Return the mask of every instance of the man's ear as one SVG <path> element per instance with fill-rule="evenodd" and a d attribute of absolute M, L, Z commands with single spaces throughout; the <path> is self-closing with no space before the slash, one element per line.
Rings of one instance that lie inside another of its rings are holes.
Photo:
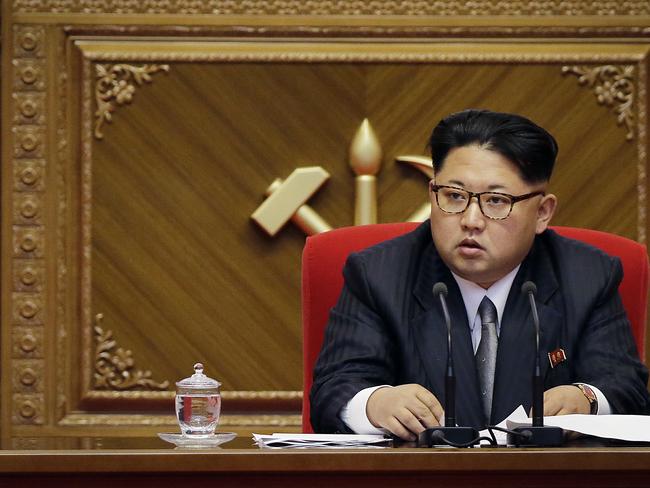
<path fill-rule="evenodd" d="M 554 214 L 557 204 L 557 197 L 553 194 L 546 194 L 542 199 L 538 208 L 537 212 L 536 233 L 540 234 L 545 231 L 549 224 L 551 219 Z"/>

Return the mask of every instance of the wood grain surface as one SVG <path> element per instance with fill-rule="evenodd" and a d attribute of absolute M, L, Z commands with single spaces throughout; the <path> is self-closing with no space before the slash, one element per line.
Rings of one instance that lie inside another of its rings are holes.
<path fill-rule="evenodd" d="M 589 90 L 579 87 L 575 77 L 561 76 L 561 65 L 517 65 L 301 64 L 173 64 L 169 74 L 158 75 L 153 83 L 139 89 L 133 104 L 120 110 L 93 149 L 93 311 L 105 314 L 104 325 L 158 377 L 173 380 L 187 375 L 194 361 L 204 361 L 208 372 L 223 382 L 225 390 L 300 390 L 301 359 L 299 259 L 304 236 L 289 223 L 274 239 L 263 234 L 248 218 L 275 177 L 285 178 L 296 166 L 321 165 L 331 173 L 331 179 L 309 204 L 333 226 L 351 225 L 354 177 L 348 165 L 347 152 L 352 135 L 365 116 L 371 121 L 385 153 L 378 178 L 379 220 L 386 222 L 403 220 L 426 199 L 426 176 L 394 161 L 399 154 L 425 154 L 429 132 L 443 115 L 472 106 L 524 114 L 556 135 L 561 149 L 552 187 L 561 201 L 555 224 L 592 227 L 635 238 L 637 217 L 635 144 L 625 141 L 624 132 L 606 108 L 598 106 Z"/>

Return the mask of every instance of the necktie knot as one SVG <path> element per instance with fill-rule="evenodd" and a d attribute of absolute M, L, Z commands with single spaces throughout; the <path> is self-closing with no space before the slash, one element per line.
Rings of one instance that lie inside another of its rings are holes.
<path fill-rule="evenodd" d="M 478 310 L 482 325 L 487 324 L 496 324 L 497 320 L 497 313 L 496 308 L 493 302 L 485 295 L 479 306 Z"/>

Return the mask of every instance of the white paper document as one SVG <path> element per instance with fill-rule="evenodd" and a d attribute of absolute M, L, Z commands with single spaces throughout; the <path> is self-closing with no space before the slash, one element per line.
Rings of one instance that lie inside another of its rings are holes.
<path fill-rule="evenodd" d="M 565 430 L 602 438 L 633 442 L 650 442 L 650 416 L 630 415 L 591 415 L 574 414 L 568 415 L 544 417 L 544 426 L 560 427 Z M 253 434 L 253 439 L 259 447 L 273 449 L 296 448 L 376 448 L 392 446 L 392 439 L 382 435 L 329 434 L 275 433 L 270 435 L 264 434 Z M 532 419 L 528 417 L 523 406 L 519 406 L 516 410 L 497 426 L 510 429 L 532 425 Z M 506 445 L 506 434 L 499 431 L 493 431 L 499 445 Z M 482 430 L 480 436 L 490 437 L 488 430 Z M 486 441 L 482 441 L 481 446 L 488 445 Z"/>
<path fill-rule="evenodd" d="M 565 430 L 577 432 L 583 434 L 604 438 L 635 442 L 650 442 L 650 416 L 632 415 L 595 415 L 572 414 L 559 416 L 544 417 L 544 426 L 550 426 L 559 427 Z M 530 426 L 532 421 L 526 414 L 521 406 L 506 419 L 508 429 L 521 426 Z"/>
<path fill-rule="evenodd" d="M 293 434 L 287 433 L 257 434 L 253 433 L 253 439 L 258 446 L 264 448 L 276 449 L 297 448 L 373 448 L 388 447 L 392 446 L 392 439 L 386 437 L 382 435 L 331 434 L 307 434 L 299 433 Z"/>

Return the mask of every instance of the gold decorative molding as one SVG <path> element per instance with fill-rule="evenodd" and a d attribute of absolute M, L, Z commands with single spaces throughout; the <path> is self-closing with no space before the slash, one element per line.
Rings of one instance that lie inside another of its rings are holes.
<path fill-rule="evenodd" d="M 43 126 L 29 125 L 15 126 L 13 130 L 14 140 L 14 156 L 18 158 L 31 158 L 35 157 L 40 158 L 44 156 L 45 148 L 45 131 Z"/>
<path fill-rule="evenodd" d="M 44 356 L 44 349 L 43 326 L 22 327 L 15 327 L 12 332 L 12 356 L 14 359 L 13 364 L 20 359 L 31 359 L 33 358 L 42 360 Z"/>
<path fill-rule="evenodd" d="M 13 315 L 14 323 L 28 325 L 33 325 L 44 324 L 44 311 L 43 302 L 41 294 L 19 293 L 14 293 L 14 306 Z"/>
<path fill-rule="evenodd" d="M 112 113 L 117 107 L 131 102 L 137 86 L 141 86 L 145 82 L 150 83 L 152 80 L 151 75 L 161 71 L 168 72 L 170 66 L 166 64 L 134 66 L 126 64 L 104 65 L 98 63 L 95 67 L 96 74 L 95 97 L 97 108 L 95 115 L 95 129 L 94 134 L 97 139 L 103 139 L 101 128 L 104 122 L 112 122 Z"/>
<path fill-rule="evenodd" d="M 95 427 L 102 426 L 132 427 L 137 426 L 170 426 L 178 426 L 178 422 L 173 415 L 158 415 L 136 414 L 129 414 L 116 416 L 111 414 L 98 414 L 72 413 L 67 415 L 58 422 L 58 426 L 91 426 Z"/>
<path fill-rule="evenodd" d="M 14 290 L 21 292 L 28 292 L 32 293 L 42 291 L 44 281 L 45 271 L 44 263 L 40 260 L 35 260 L 24 259 L 20 260 L 16 260 L 12 270 L 12 277 Z"/>
<path fill-rule="evenodd" d="M 627 130 L 626 137 L 628 141 L 634 140 L 635 124 L 635 117 L 632 109 L 635 93 L 634 66 L 630 65 L 616 66 L 614 64 L 594 67 L 584 66 L 562 66 L 562 73 L 577 75 L 579 83 L 593 89 L 599 104 L 612 108 L 617 115 L 617 125 L 625 125 Z"/>
<path fill-rule="evenodd" d="M 15 93 L 11 96 L 18 110 L 15 111 L 13 123 L 15 125 L 44 124 L 46 116 L 45 109 L 45 93 L 24 92 L 22 93 Z"/>
<path fill-rule="evenodd" d="M 496 62 L 509 64 L 532 63 L 573 63 L 584 62 L 586 58 L 591 62 L 602 63 L 640 62 L 645 58 L 645 53 L 592 53 L 584 54 L 580 53 L 530 52 L 519 51 L 513 52 L 406 52 L 400 48 L 389 52 L 327 52 L 316 49 L 310 50 L 310 46 L 291 44 L 292 51 L 267 52 L 250 43 L 250 51 L 227 51 L 228 45 L 221 45 L 224 49 L 211 51 L 200 51 L 154 52 L 145 50 L 124 52 L 119 50 L 111 51 L 90 51 L 83 53 L 86 60 L 97 62 L 115 61 L 130 62 L 134 61 L 159 62 L 279 62 L 304 62 L 309 63 L 342 62 L 374 63 L 381 62 L 408 63 L 481 63 Z M 175 49 L 170 44 L 170 50 Z"/>
<path fill-rule="evenodd" d="M 84 59 L 81 66 L 82 78 L 81 97 L 82 117 L 80 129 L 81 133 L 81 160 L 80 189 L 81 193 L 80 206 L 80 245 L 82 250 L 79 262 L 82 342 L 81 359 L 82 366 L 81 377 L 81 384 L 86 393 L 92 382 L 93 368 L 93 353 L 94 335 L 93 326 L 95 322 L 92 315 L 91 284 L 91 267 L 92 241 L 91 230 L 92 208 L 92 152 L 93 140 L 92 117 L 93 103 L 92 98 L 93 88 L 92 65 L 88 60 Z"/>
<path fill-rule="evenodd" d="M 66 186 L 68 179 L 67 173 L 71 153 L 69 144 L 70 136 L 70 130 L 68 109 L 71 95 L 69 88 L 69 78 L 67 70 L 59 70 L 57 82 L 57 92 L 55 96 L 60 101 L 51 117 L 56 117 L 56 158 L 53 158 L 53 178 L 56 191 L 56 230 L 55 237 L 56 275 L 56 307 L 53 313 L 55 330 L 54 340 L 56 349 L 59 352 L 56 356 L 56 385 L 54 407 L 54 419 L 64 418 L 66 410 L 70 408 L 68 397 L 70 391 L 67 386 L 70 377 L 69 366 L 67 358 L 70 353 L 69 343 L 70 329 L 74 328 L 70 309 L 67 305 L 67 299 L 70 295 L 71 288 L 77 284 L 71 285 L 69 278 L 70 263 L 66 251 L 69 241 L 67 234 L 69 222 L 67 211 L 73 206 L 67 197 Z M 66 60 L 66 40 L 64 36 L 60 36 L 53 41 L 57 60 Z M 76 98 L 76 94 L 71 97 Z"/>
<path fill-rule="evenodd" d="M 271 400 L 292 401 L 290 400 L 298 401 L 302 399 L 302 391 L 282 390 L 274 390 L 270 391 L 258 390 L 253 391 L 249 390 L 241 390 L 229 391 L 221 391 L 221 396 L 224 401 L 235 400 L 257 400 L 266 401 Z M 84 396 L 85 399 L 92 400 L 121 399 L 136 400 L 145 399 L 150 400 L 154 399 L 173 400 L 176 392 L 167 390 L 163 391 L 101 391 L 95 390 L 87 392 Z"/>
<path fill-rule="evenodd" d="M 43 159 L 38 159 L 34 160 L 18 160 L 14 161 L 14 190 L 19 191 L 31 190 L 36 191 L 40 191 L 44 190 L 44 184 L 45 162 Z"/>
<path fill-rule="evenodd" d="M 8 161 L 13 179 L 10 189 L 13 193 L 5 213 L 11 220 L 11 233 L 12 251 L 9 272 L 12 278 L 11 309 L 11 360 L 12 382 L 5 392 L 11 392 L 11 423 L 15 425 L 43 425 L 47 418 L 47 405 L 43 383 L 43 373 L 47 368 L 45 349 L 47 323 L 45 270 L 46 234 L 44 219 L 46 196 L 46 163 L 49 150 L 47 146 L 47 92 L 48 86 L 45 56 L 45 29 L 41 26 L 24 25 L 13 27 L 11 69 L 4 78 L 11 84 L 11 96 L 8 106 L 12 126 L 10 136 L 5 142 L 12 148 L 12 159 Z"/>
<path fill-rule="evenodd" d="M 212 0 L 208 2 L 198 2 L 194 0 L 152 0 L 145 2 L 136 2 L 129 0 L 96 1 L 91 3 L 83 0 L 13 0 L 13 11 L 17 13 L 43 13 L 126 14 L 229 15 L 325 16 L 329 15 L 360 16 L 418 16 L 422 15 L 447 17 L 463 15 L 482 16 L 500 15 L 507 16 L 613 16 L 626 15 L 637 16 L 650 14 L 650 7 L 646 0 L 630 0 L 623 2 L 614 2 L 606 0 L 586 1 L 582 0 L 512 1 L 479 0 L 471 2 L 461 2 L 453 0 L 440 0 L 433 2 L 424 2 L 417 0 L 353 0 L 341 1 L 317 0 L 306 2 L 302 0 L 256 0 L 250 1 Z"/>
<path fill-rule="evenodd" d="M 38 360 L 15 360 L 12 372 L 12 390 L 21 394 L 42 393 L 44 389 L 44 377 L 43 362 Z"/>
<path fill-rule="evenodd" d="M 494 26 L 477 16 L 462 20 L 456 25 L 424 25 L 404 23 L 404 17 L 398 25 L 384 25 L 381 17 L 375 17 L 375 23 L 369 22 L 362 25 L 342 25 L 340 21 L 327 24 L 320 22 L 318 17 L 300 18 L 305 21 L 301 23 L 265 24 L 231 25 L 227 22 L 221 24 L 218 15 L 202 19 L 186 17 L 187 23 L 183 28 L 188 36 L 198 38 L 237 38 L 244 36 L 248 38 L 257 37 L 290 38 L 294 40 L 302 38 L 375 38 L 379 39 L 394 38 L 425 38 L 429 40 L 433 38 L 457 39 L 468 38 L 498 38 L 502 39 L 525 38 L 551 38 L 555 39 L 568 38 L 600 37 L 631 38 L 650 38 L 650 28 L 642 23 L 630 25 L 631 16 L 619 25 L 603 22 L 603 17 L 595 17 L 578 26 L 572 25 L 549 25 L 545 19 L 538 17 L 538 24 L 534 24 L 534 17 L 530 25 L 504 25 Z M 129 35 L 135 31 L 133 27 L 126 25 L 95 26 L 76 23 L 65 27 L 71 35 L 88 36 L 98 35 L 115 36 Z M 161 38 L 177 36 L 178 28 L 159 23 L 155 25 L 138 26 L 137 31 Z"/>
<path fill-rule="evenodd" d="M 45 408 L 44 395 L 39 393 L 33 394 L 23 394 L 17 393 L 12 396 L 13 403 L 12 410 L 12 423 L 20 425 L 21 424 L 42 425 L 44 422 L 44 412 Z"/>
<path fill-rule="evenodd" d="M 31 258 L 36 257 L 40 258 L 44 257 L 45 242 L 44 241 L 44 229 L 40 226 L 23 226 L 15 225 L 13 231 L 13 249 L 14 257 L 19 258 Z"/>
<path fill-rule="evenodd" d="M 135 361 L 131 351 L 117 346 L 117 342 L 113 338 L 112 331 L 104 331 L 100 325 L 103 319 L 103 314 L 96 314 L 96 324 L 94 328 L 96 349 L 95 358 L 94 388 L 98 390 L 111 390 L 115 391 L 134 390 L 167 390 L 170 385 L 169 381 L 157 382 L 151 379 L 152 373 L 148 370 L 143 371 L 135 368 Z"/>
<path fill-rule="evenodd" d="M 76 413 L 68 415 L 59 422 L 59 426 L 91 426 L 95 427 L 106 426 L 126 427 L 145 426 L 177 427 L 178 423 L 173 415 L 124 414 L 119 416 L 108 414 L 86 414 Z M 251 426 L 255 427 L 272 426 L 276 427 L 301 425 L 301 416 L 296 414 L 290 415 L 226 415 L 221 415 L 219 423 L 220 427 L 247 427 Z"/>
<path fill-rule="evenodd" d="M 13 77 L 14 81 L 14 86 L 21 91 L 45 91 L 46 83 L 45 63 L 44 59 L 36 59 L 29 57 L 17 58 L 13 60 L 12 65 L 14 69 Z"/>
<path fill-rule="evenodd" d="M 15 57 L 26 58 L 41 58 L 45 57 L 45 31 L 42 26 L 34 25 L 13 25 L 14 45 L 13 53 Z"/>
<path fill-rule="evenodd" d="M 42 200 L 41 196 L 35 193 L 14 193 L 13 212 L 13 218 L 14 222 L 20 225 L 32 225 L 42 223 Z"/>
<path fill-rule="evenodd" d="M 647 216 L 647 174 L 646 170 L 648 141 L 647 136 L 647 126 L 648 122 L 647 113 L 647 87 L 645 83 L 638 83 L 638 100 L 637 107 L 638 119 L 637 164 L 638 176 L 637 181 L 638 203 L 638 241 L 645 244 L 647 237 L 645 224 Z M 638 79 L 643 80 L 648 80 L 647 66 L 645 62 L 638 63 Z"/>

